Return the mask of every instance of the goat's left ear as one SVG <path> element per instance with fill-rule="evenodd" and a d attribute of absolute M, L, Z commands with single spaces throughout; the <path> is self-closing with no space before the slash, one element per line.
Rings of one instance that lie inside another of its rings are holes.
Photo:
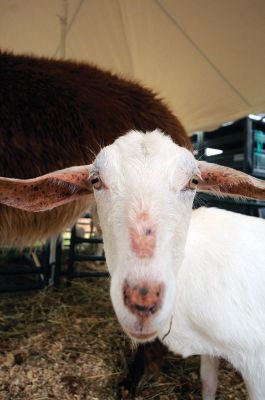
<path fill-rule="evenodd" d="M 88 195 L 93 192 L 92 186 L 89 178 L 90 174 L 90 166 L 79 166 L 61 170 L 32 179 L 24 180 L 0 177 L 0 203 L 17 208 L 33 212 L 44 211 L 51 209 L 74 200 L 78 199 L 82 196 Z"/>
<path fill-rule="evenodd" d="M 230 168 L 202 161 L 199 161 L 198 164 L 201 177 L 198 182 L 197 189 L 200 192 L 208 192 L 218 196 L 239 197 L 243 197 L 253 199 L 265 200 L 265 181 L 255 178 L 240 171 Z"/>

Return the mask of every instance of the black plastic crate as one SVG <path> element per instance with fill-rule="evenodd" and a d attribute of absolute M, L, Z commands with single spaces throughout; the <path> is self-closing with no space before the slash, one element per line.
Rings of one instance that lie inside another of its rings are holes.
<path fill-rule="evenodd" d="M 259 178 L 265 178 L 265 121 L 257 121 L 249 118 L 245 118 L 223 127 L 222 127 L 212 132 L 204 132 L 196 133 L 192 138 L 192 142 L 195 150 L 194 154 L 197 157 L 208 162 L 216 163 L 243 171 Z M 208 156 L 206 153 L 207 149 L 215 149 L 223 152 L 220 154 Z"/>
<path fill-rule="evenodd" d="M 212 132 L 200 132 L 193 135 L 192 142 L 195 150 L 194 154 L 198 159 L 226 166 L 237 169 L 262 179 L 265 179 L 265 121 L 257 121 L 249 118 L 245 118 L 218 129 Z M 202 200 L 195 200 L 195 208 L 203 204 L 207 206 L 216 207 L 227 209 L 232 211 L 254 216 L 265 217 L 265 201 L 220 199 L 213 196 L 200 194 L 198 198 Z M 221 154 L 207 155 L 207 149 L 213 149 L 221 151 Z"/>

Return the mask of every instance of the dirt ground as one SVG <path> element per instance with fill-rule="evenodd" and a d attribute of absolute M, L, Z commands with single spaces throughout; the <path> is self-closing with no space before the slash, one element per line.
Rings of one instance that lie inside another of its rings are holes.
<path fill-rule="evenodd" d="M 115 384 L 126 376 L 126 358 L 131 357 L 132 351 L 130 342 L 125 336 L 117 322 L 109 298 L 109 278 L 104 278 L 75 280 L 71 287 L 64 287 L 57 291 L 49 289 L 34 292 L 2 294 L 0 298 L 0 400 L 46 400 L 50 399 L 67 400 L 115 400 Z M 146 378 L 142 383 L 137 395 L 137 400 L 150 399 L 162 400 L 181 399 L 185 400 L 201 399 L 199 375 L 199 357 L 194 357 L 184 360 L 169 353 L 159 376 Z M 237 399 L 246 400 L 245 389 L 240 376 L 226 363 L 222 361 L 217 400 Z"/>

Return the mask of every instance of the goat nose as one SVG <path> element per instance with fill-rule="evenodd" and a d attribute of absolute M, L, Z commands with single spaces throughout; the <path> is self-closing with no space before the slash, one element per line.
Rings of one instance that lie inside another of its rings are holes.
<path fill-rule="evenodd" d="M 126 280 L 123 287 L 123 299 L 124 303 L 129 310 L 134 314 L 141 317 L 147 317 L 157 312 L 161 306 L 162 302 L 164 287 L 163 283 L 143 283 L 139 285 L 135 285 L 131 286 Z"/>

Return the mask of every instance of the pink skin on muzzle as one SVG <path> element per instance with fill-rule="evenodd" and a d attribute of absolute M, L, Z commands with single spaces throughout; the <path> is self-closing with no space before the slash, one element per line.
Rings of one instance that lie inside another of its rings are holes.
<path fill-rule="evenodd" d="M 141 259 L 146 258 L 151 258 L 154 254 L 156 243 L 156 224 L 152 223 L 150 220 L 149 214 L 144 211 L 139 213 L 136 217 L 134 225 L 130 229 L 130 234 L 131 248 L 134 253 Z"/>

